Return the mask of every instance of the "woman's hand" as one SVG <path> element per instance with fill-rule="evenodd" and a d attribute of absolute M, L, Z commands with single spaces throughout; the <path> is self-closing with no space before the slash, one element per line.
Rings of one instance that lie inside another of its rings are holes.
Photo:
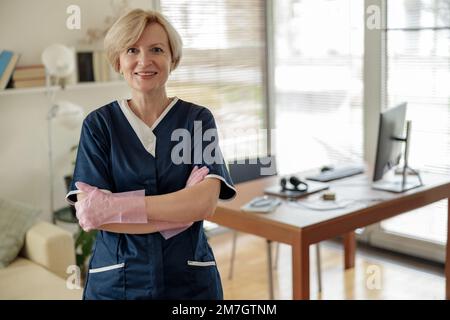
<path fill-rule="evenodd" d="M 106 193 L 100 190 L 96 187 L 82 182 L 76 182 L 76 187 L 85 194 L 84 198 L 75 203 L 76 213 L 80 226 L 86 231 L 95 229 L 104 224 L 121 223 L 132 223 L 134 224 L 147 223 L 147 215 L 145 205 L 145 191 L 143 190 L 119 193 Z"/>
<path fill-rule="evenodd" d="M 187 180 L 186 184 L 186 188 L 193 186 L 202 181 L 203 181 L 206 176 L 209 172 L 209 170 L 206 166 L 199 169 L 196 165 Z M 178 228 L 174 228 L 169 230 L 162 231 L 160 232 L 161 234 L 166 240 L 182 232 L 188 228 L 194 223 L 192 221 L 184 226 Z"/>
<path fill-rule="evenodd" d="M 205 166 L 199 169 L 198 166 L 195 166 L 192 171 L 186 183 L 186 187 L 189 187 L 194 185 L 202 181 L 204 181 L 203 180 L 209 172 L 209 171 L 208 167 Z"/>

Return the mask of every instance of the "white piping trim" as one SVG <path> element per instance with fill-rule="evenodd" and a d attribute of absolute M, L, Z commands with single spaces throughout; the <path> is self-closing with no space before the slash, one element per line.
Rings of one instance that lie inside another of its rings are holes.
<path fill-rule="evenodd" d="M 216 266 L 216 262 L 214 261 L 200 262 L 202 261 L 194 261 L 188 260 L 187 263 L 188 265 L 193 266 L 198 266 L 202 267 L 209 266 Z"/>
<path fill-rule="evenodd" d="M 163 112 L 154 123 L 151 128 L 151 130 L 154 130 L 156 127 L 166 115 L 178 101 L 179 100 L 178 97 L 173 97 L 173 99 L 171 103 L 167 106 Z"/>
<path fill-rule="evenodd" d="M 75 204 L 75 202 L 74 202 L 68 198 L 70 196 L 75 194 L 79 194 L 83 192 L 82 191 L 77 189 L 78 190 L 73 190 L 67 193 L 65 197 L 66 202 L 70 203 L 69 204 L 74 206 Z M 103 192 L 106 193 L 112 193 L 112 192 L 106 189 L 99 189 Z"/>
<path fill-rule="evenodd" d="M 68 202 L 71 206 L 75 205 L 75 201 L 74 203 L 73 201 L 69 199 L 69 196 L 76 194 L 83 193 L 79 190 L 73 190 L 69 192 L 68 192 L 65 197 L 66 202 Z"/>
<path fill-rule="evenodd" d="M 227 183 L 227 182 L 222 176 L 214 174 L 209 174 L 204 178 L 215 178 L 221 180 L 223 182 L 230 188 L 235 192 L 233 196 L 234 197 L 232 197 L 228 199 L 219 199 L 222 201 L 230 201 L 234 199 L 236 197 L 237 193 L 236 189 L 231 185 Z"/>
<path fill-rule="evenodd" d="M 89 273 L 98 273 L 112 270 L 117 269 L 124 268 L 125 264 L 126 263 L 122 263 L 118 264 L 102 267 L 101 268 L 89 269 Z"/>

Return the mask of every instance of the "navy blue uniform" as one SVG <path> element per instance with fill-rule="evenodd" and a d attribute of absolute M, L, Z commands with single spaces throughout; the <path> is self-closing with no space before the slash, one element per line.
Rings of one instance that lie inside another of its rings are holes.
<path fill-rule="evenodd" d="M 206 161 L 194 155 L 194 149 L 199 147 L 194 142 L 194 130 L 201 134 L 217 127 L 210 111 L 206 108 L 175 98 L 151 128 L 147 126 L 134 115 L 125 100 L 113 102 L 94 111 L 87 116 L 83 123 L 71 190 L 66 197 L 70 203 L 76 201 L 77 190 L 74 183 L 80 181 L 114 193 L 145 189 L 146 195 L 162 195 L 183 189 L 194 165 L 208 165 L 209 171 L 207 178 L 218 178 L 221 182 L 220 199 L 229 200 L 235 196 L 235 190 L 224 162 L 220 149 L 216 148 L 213 153 L 216 163 Z M 99 231 L 95 242 L 84 292 L 84 299 L 223 299 L 220 276 L 217 269 L 213 252 L 208 244 L 203 228 L 203 221 L 199 221 L 183 232 L 167 240 L 163 238 L 159 232 L 148 234 L 136 235 Z M 171 136 L 176 128 L 190 133 L 192 140 L 186 145 L 191 148 L 190 162 L 174 163 L 171 158 L 172 150 L 181 142 Z M 201 141 L 201 150 L 207 149 L 211 141 Z M 194 127 L 194 121 L 201 121 L 201 131 L 198 123 Z"/>

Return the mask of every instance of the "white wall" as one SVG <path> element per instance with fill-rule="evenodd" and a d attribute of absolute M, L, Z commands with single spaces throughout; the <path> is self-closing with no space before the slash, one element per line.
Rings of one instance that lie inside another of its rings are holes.
<path fill-rule="evenodd" d="M 50 220 L 49 166 L 48 153 L 49 148 L 47 136 L 48 128 L 47 114 L 50 108 L 49 101 L 45 94 L 41 93 L 15 94 L 0 95 L 0 197 L 9 198 L 28 203 L 43 210 L 42 218 Z M 63 176 L 72 170 L 70 147 L 78 143 L 80 128 L 70 129 L 65 128 L 58 120 L 53 120 L 53 148 L 54 174 L 54 200 L 55 208 L 59 208 L 65 205 L 64 199 L 65 191 Z M 115 99 L 128 96 L 128 87 L 123 84 L 111 84 L 106 86 L 99 85 L 90 87 L 68 89 L 57 94 L 58 99 L 68 100 L 84 107 L 85 114 Z"/>
<path fill-rule="evenodd" d="M 51 220 L 50 208 L 48 145 L 47 132 L 48 128 L 47 115 L 50 108 L 49 100 L 43 91 L 30 89 L 11 92 L 0 92 L 0 197 L 26 202 L 43 210 L 42 219 Z M 105 19 L 109 16 L 114 16 L 112 5 L 124 2 L 120 0 L 0 0 L 0 50 L 7 49 L 20 53 L 19 65 L 40 64 L 40 56 L 43 49 L 52 43 L 60 43 L 80 49 L 101 47 L 101 42 L 89 46 L 83 42 L 89 29 L 97 28 L 101 29 L 106 27 Z M 70 148 L 78 142 L 80 129 L 66 129 L 55 119 L 53 133 L 55 208 L 59 208 L 65 205 L 64 199 L 65 191 L 63 176 L 72 170 Z M 58 93 L 55 98 L 68 100 L 85 108 L 85 114 L 115 99 L 128 96 L 129 89 L 122 83 L 100 84 L 74 86 Z M 66 29 L 67 7 L 74 4 L 81 8 L 81 30 L 72 30 Z M 130 0 L 126 1 L 131 9 L 137 7 L 147 9 L 151 8 L 152 0 Z"/>

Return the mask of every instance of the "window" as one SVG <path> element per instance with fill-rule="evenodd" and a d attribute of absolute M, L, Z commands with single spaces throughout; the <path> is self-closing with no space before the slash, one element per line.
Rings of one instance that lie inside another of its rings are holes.
<path fill-rule="evenodd" d="M 412 120 L 412 133 L 409 159 L 412 167 L 416 169 L 450 175 L 450 19 L 450 0 L 402 0 L 402 1 L 387 1 L 387 28 L 386 32 L 387 46 L 387 97 L 388 105 L 392 106 L 402 101 L 408 101 L 407 118 Z M 429 206 L 386 221 L 380 224 L 385 231 L 402 235 L 408 238 L 419 239 L 445 245 L 447 232 L 447 204 L 445 200 Z"/>
<path fill-rule="evenodd" d="M 169 19 L 182 36 L 184 44 L 183 58 L 179 67 L 171 76 L 168 86 L 169 94 L 208 107 L 215 116 L 221 138 L 221 146 L 225 159 L 230 160 L 246 156 L 251 157 L 266 154 L 266 134 L 263 129 L 266 125 L 266 107 L 264 99 L 265 57 L 265 1 L 261 0 L 160 0 L 161 10 Z"/>
<path fill-rule="evenodd" d="M 275 33 L 274 39 L 275 63 L 275 87 L 277 140 L 276 144 L 281 173 L 294 172 L 331 163 L 362 161 L 363 146 L 362 115 L 362 78 L 364 21 L 363 1 L 337 0 L 289 0 L 285 1 L 274 1 Z"/>

